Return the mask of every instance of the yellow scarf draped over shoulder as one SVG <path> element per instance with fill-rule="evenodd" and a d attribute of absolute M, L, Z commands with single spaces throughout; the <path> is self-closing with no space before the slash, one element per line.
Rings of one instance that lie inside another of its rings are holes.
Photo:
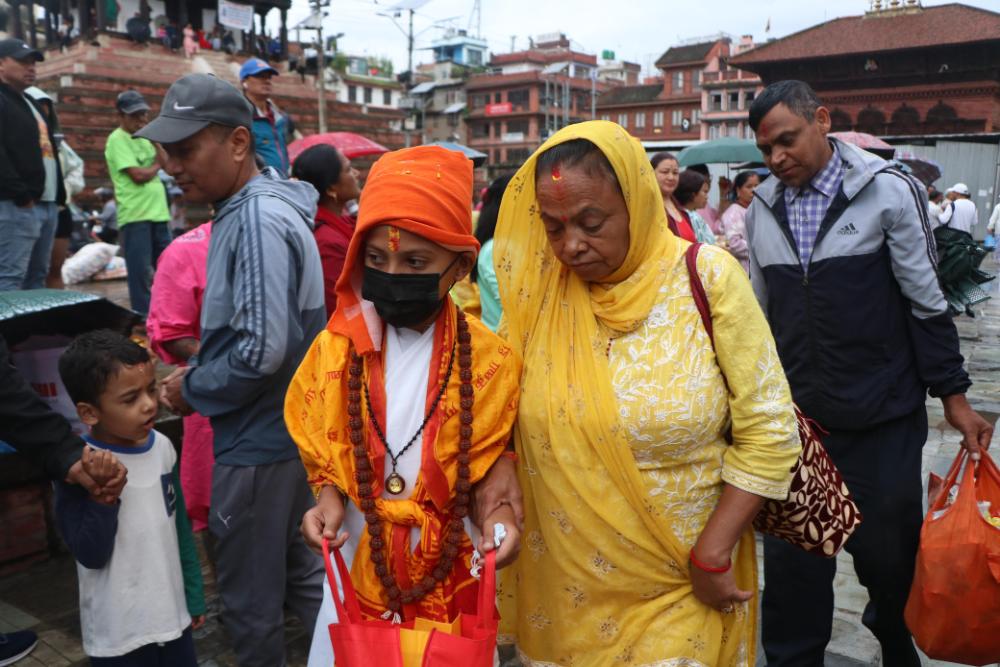
<path fill-rule="evenodd" d="M 699 603 L 692 594 L 688 573 L 688 555 L 670 529 L 671 518 L 651 503 L 619 415 L 606 354 L 608 340 L 636 329 L 649 315 L 672 268 L 688 244 L 669 233 L 659 186 L 642 145 L 619 126 L 604 120 L 570 125 L 554 135 L 520 168 L 504 194 L 495 241 L 495 265 L 509 341 L 523 358 L 522 397 L 515 431 L 527 511 L 522 550 L 514 576 L 504 578 L 502 618 L 531 665 L 742 665 L 753 653 L 754 619 L 743 613 L 723 615 Z M 623 264 L 602 284 L 586 283 L 561 264 L 551 251 L 537 206 L 535 184 L 537 157 L 549 148 L 579 138 L 594 143 L 612 165 L 630 214 L 630 246 Z M 755 586 L 752 532 L 748 531 L 734 560 L 738 585 L 745 590 Z"/>

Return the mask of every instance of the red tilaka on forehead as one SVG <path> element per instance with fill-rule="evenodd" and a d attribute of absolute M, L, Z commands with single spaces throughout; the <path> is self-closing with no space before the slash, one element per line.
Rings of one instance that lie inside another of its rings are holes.
<path fill-rule="evenodd" d="M 562 177 L 560 169 L 560 165 L 556 164 L 558 165 L 553 166 L 551 172 L 551 177 L 553 181 L 559 181 Z"/>
<path fill-rule="evenodd" d="M 398 252 L 400 248 L 400 230 L 394 226 L 389 226 L 388 233 L 388 249 L 394 253 Z"/>

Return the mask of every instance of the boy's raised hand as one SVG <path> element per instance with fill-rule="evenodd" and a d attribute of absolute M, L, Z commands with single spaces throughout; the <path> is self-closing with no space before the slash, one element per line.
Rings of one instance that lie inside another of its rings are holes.
<path fill-rule="evenodd" d="M 127 470 L 113 454 L 105 450 L 96 450 L 85 444 L 80 460 L 73 464 L 67 473 L 66 482 L 82 486 L 95 500 L 108 504 L 113 504 L 119 497 L 127 481 Z"/>

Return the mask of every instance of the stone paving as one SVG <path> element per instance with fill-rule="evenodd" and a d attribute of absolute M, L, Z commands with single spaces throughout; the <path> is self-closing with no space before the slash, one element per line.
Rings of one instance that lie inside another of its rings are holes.
<path fill-rule="evenodd" d="M 0 578 L 0 632 L 31 628 L 40 634 L 39 646 L 29 657 L 18 663 L 18 667 L 49 667 L 87 665 L 80 643 L 75 565 L 65 553 L 19 574 Z M 994 284 L 991 289 L 994 299 L 980 307 L 976 320 L 961 316 L 957 322 L 968 369 L 975 383 L 967 396 L 974 407 L 994 423 L 1000 413 L 1000 297 Z M 838 572 L 835 582 L 836 608 L 833 637 L 827 654 L 826 667 L 851 667 L 881 665 L 878 644 L 860 622 L 860 614 L 867 600 L 866 591 L 858 584 L 849 555 L 845 553 L 838 560 Z M 210 567 L 206 564 L 203 570 L 209 604 L 208 624 L 195 634 L 200 664 L 209 667 L 228 667 L 237 665 L 218 617 L 219 604 Z M 960 437 L 944 420 L 939 400 L 927 400 L 930 432 L 924 451 L 924 478 L 930 471 L 944 475 L 957 452 Z M 308 650 L 306 631 L 295 619 L 289 619 L 286 628 L 290 667 L 304 667 Z M 102 294 L 123 305 L 127 303 L 124 281 L 84 288 Z M 952 664 L 923 658 L 924 665 L 938 667 Z M 990 262 L 984 268 L 996 271 L 997 265 Z"/>

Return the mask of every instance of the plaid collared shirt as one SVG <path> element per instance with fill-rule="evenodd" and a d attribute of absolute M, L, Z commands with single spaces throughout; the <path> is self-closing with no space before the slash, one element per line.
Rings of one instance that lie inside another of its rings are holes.
<path fill-rule="evenodd" d="M 815 175 L 808 185 L 798 188 L 786 186 L 784 190 L 784 197 L 790 228 L 797 244 L 801 263 L 807 270 L 821 224 L 843 180 L 846 167 L 835 144 L 832 144 L 833 154 L 822 170 Z"/>

